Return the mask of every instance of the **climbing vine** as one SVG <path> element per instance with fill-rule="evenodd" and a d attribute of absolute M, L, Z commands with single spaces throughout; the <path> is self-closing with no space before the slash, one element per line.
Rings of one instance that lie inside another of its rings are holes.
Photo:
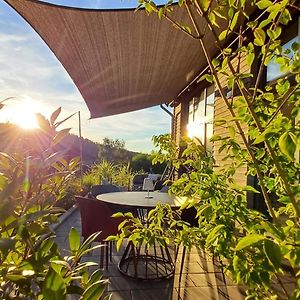
<path fill-rule="evenodd" d="M 225 269 L 235 282 L 249 286 L 247 299 L 275 299 L 283 294 L 285 298 L 296 299 L 300 298 L 300 216 L 299 157 L 300 135 L 299 110 L 300 102 L 300 61 L 299 40 L 295 39 L 286 45 L 283 41 L 288 26 L 297 21 L 299 13 L 299 2 L 290 0 L 276 1 L 262 0 L 258 1 L 232 0 L 217 1 L 199 0 L 178 0 L 179 9 L 185 10 L 190 24 L 182 24 L 173 17 L 174 6 L 172 0 L 162 6 L 157 6 L 153 1 L 141 0 L 137 9 L 144 8 L 147 14 L 157 13 L 158 19 L 165 19 L 172 26 L 195 41 L 206 58 L 208 69 L 199 80 L 206 80 L 214 85 L 231 116 L 226 119 L 215 119 L 214 125 L 226 128 L 227 134 L 213 136 L 214 153 L 224 153 L 223 164 L 214 160 L 197 141 L 184 140 L 178 146 L 166 135 L 154 137 L 154 143 L 160 147 L 154 162 L 168 161 L 181 173 L 181 177 L 173 182 L 170 191 L 179 196 L 187 196 L 189 200 L 181 208 L 193 207 L 197 210 L 198 227 L 191 227 L 168 214 L 165 236 L 172 236 L 175 243 L 190 247 L 194 245 L 202 247 L 220 257 L 224 264 Z M 247 166 L 247 175 L 257 178 L 258 186 L 237 186 L 235 175 L 240 166 Z M 204 42 L 205 34 L 197 25 L 200 18 L 205 23 L 219 51 L 218 56 L 212 56 Z M 247 204 L 247 193 L 259 194 L 266 207 L 266 212 L 262 213 L 249 208 Z M 272 66 L 276 66 L 279 76 L 267 83 L 265 79 L 267 69 Z M 293 291 L 287 290 L 282 281 L 283 276 L 292 276 L 295 285 Z M 134 238 L 140 242 L 139 230 L 135 229 Z M 245 63 L 249 66 L 247 72 L 240 66 Z M 277 283 L 281 289 L 275 289 L 273 283 Z M 158 224 L 156 218 L 152 223 Z"/>

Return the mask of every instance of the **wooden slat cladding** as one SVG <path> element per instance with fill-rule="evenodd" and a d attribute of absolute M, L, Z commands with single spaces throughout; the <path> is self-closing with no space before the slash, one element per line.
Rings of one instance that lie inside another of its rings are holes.
<path fill-rule="evenodd" d="M 188 110 L 188 106 L 189 100 L 191 100 L 195 93 L 194 93 L 189 96 L 185 96 L 184 100 L 174 108 L 174 116 L 173 137 L 177 144 L 181 137 L 187 136 Z M 224 125 L 217 125 L 216 120 L 220 119 L 224 119 L 228 120 L 232 117 L 225 103 L 220 96 L 216 87 L 215 91 L 214 120 L 214 135 L 227 136 L 229 135 L 227 127 Z M 214 142 L 213 147 L 213 154 L 216 161 L 216 165 L 221 168 L 232 163 L 232 159 L 223 160 L 227 154 L 225 149 L 223 152 L 219 153 L 219 149 L 221 145 L 221 142 Z M 237 184 L 242 186 L 246 185 L 247 181 L 247 165 L 238 168 L 234 177 Z M 234 67 L 239 68 L 239 72 L 244 73 L 249 72 L 249 66 L 248 66 L 245 58 L 239 59 L 241 60 L 235 59 L 232 62 Z M 227 91 L 226 84 L 226 77 L 223 75 L 220 79 L 222 85 Z M 242 145 L 243 143 L 242 139 L 236 129 L 236 138 L 238 143 Z M 245 85 L 250 84 L 250 79 L 245 80 Z M 244 132 L 247 132 L 247 127 L 243 126 Z M 234 91 L 234 95 L 238 95 L 238 91 Z M 200 89 L 196 94 L 200 95 L 201 91 Z M 233 122 L 232 121 L 232 126 L 236 127 Z"/>
<path fill-rule="evenodd" d="M 229 120 L 232 116 L 228 109 L 226 104 L 218 93 L 216 92 L 215 104 L 214 111 L 214 135 L 224 136 L 229 136 L 227 125 L 218 125 L 215 121 L 222 119 Z M 219 149 L 222 143 L 220 141 L 216 141 L 213 145 L 213 154 L 216 161 L 216 165 L 220 167 L 220 168 L 230 164 L 234 161 L 228 157 L 225 161 L 224 159 L 228 153 L 224 150 L 219 154 Z M 247 181 L 247 176 L 246 174 L 248 166 L 244 165 L 237 168 L 234 178 L 237 184 L 242 186 L 246 185 Z M 234 67 L 237 68 L 239 64 L 239 71 L 242 73 L 249 73 L 249 66 L 248 66 L 245 58 L 242 58 L 238 63 L 238 59 L 234 59 L 232 62 Z M 230 126 L 233 126 L 236 130 L 236 139 L 239 144 L 243 145 L 242 139 L 236 128 L 234 122 L 230 122 Z M 226 88 L 226 77 L 222 76 L 220 79 L 222 87 Z M 247 125 L 242 125 L 244 132 L 247 132 Z M 238 91 L 234 90 L 234 96 L 238 95 Z M 246 85 L 250 83 L 250 79 L 245 82 Z"/>
<path fill-rule="evenodd" d="M 174 108 L 174 119 L 172 136 L 178 145 L 179 144 L 180 138 L 183 137 L 187 136 L 187 128 L 188 112 L 188 108 L 187 103 L 184 102 L 179 104 Z"/>
<path fill-rule="evenodd" d="M 177 144 L 181 137 L 187 136 L 188 110 L 188 103 L 195 95 L 195 91 L 191 91 L 190 94 L 185 96 L 184 100 L 174 108 L 174 116 L 173 137 Z M 214 121 L 214 129 L 213 131 L 214 135 L 219 135 L 223 137 L 229 136 L 228 127 L 227 125 L 217 125 L 216 120 L 224 119 L 228 120 L 232 117 L 225 102 L 224 102 L 216 88 L 215 89 Z M 219 149 L 222 143 L 218 141 L 213 143 L 213 154 L 216 161 L 217 168 L 222 168 L 232 163 L 233 159 L 229 159 L 224 160 L 228 153 L 224 150 L 219 154 Z M 237 168 L 234 178 L 239 186 L 243 186 L 247 184 L 247 166 L 244 165 Z M 250 73 L 249 67 L 245 58 L 236 59 L 236 58 L 232 60 L 233 66 L 241 73 Z M 220 79 L 221 84 L 224 89 L 226 94 L 230 94 L 230 91 L 227 89 L 225 76 L 221 76 Z M 239 144 L 243 145 L 242 139 L 236 128 L 236 139 Z M 245 87 L 251 83 L 251 78 L 249 78 L 244 80 Z M 199 87 L 196 92 L 199 96 L 203 88 Z M 238 96 L 240 92 L 236 89 L 234 92 L 234 96 Z M 247 126 L 243 125 L 242 127 L 245 133 L 247 133 Z M 230 125 L 235 128 L 234 121 Z"/>

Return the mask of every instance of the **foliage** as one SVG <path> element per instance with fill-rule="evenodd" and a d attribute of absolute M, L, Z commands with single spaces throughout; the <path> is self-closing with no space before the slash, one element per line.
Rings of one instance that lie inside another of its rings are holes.
<path fill-rule="evenodd" d="M 133 153 L 125 149 L 125 141 L 117 139 L 111 139 L 107 137 L 103 138 L 103 143 L 99 147 L 98 157 L 100 161 L 104 160 L 105 161 L 116 164 L 121 164 L 130 161 L 131 157 Z"/>
<path fill-rule="evenodd" d="M 145 223 L 139 218 L 135 216 L 130 212 L 124 213 L 119 212 L 114 214 L 113 217 L 118 218 L 123 217 L 124 221 L 119 225 L 120 234 L 116 236 L 109 236 L 106 241 L 117 241 L 117 250 L 119 250 L 124 240 L 130 241 L 137 247 L 144 245 L 149 248 L 157 243 L 162 246 L 170 242 L 171 230 L 173 233 L 173 228 L 175 223 L 171 226 L 169 228 L 167 235 L 163 225 L 170 224 L 171 219 L 173 221 L 173 213 L 169 205 L 162 205 L 158 204 L 156 209 L 151 211 L 148 215 L 148 220 L 149 226 L 145 226 Z"/>
<path fill-rule="evenodd" d="M 212 140 L 219 146 L 219 152 L 225 153 L 225 166 L 216 166 L 214 159 L 206 154 L 202 146 L 187 140 L 179 147 L 165 136 L 161 136 L 154 139 L 161 146 L 156 161 L 170 160 L 183 176 L 173 183 L 171 191 L 177 195 L 188 196 L 190 200 L 185 205 L 196 207 L 200 228 L 180 227 L 174 240 L 187 246 L 193 244 L 200 245 L 217 254 L 226 262 L 225 268 L 236 282 L 246 284 L 249 288 L 247 298 L 274 299 L 278 296 L 272 288 L 271 281 L 281 282 L 280 277 L 290 273 L 294 278 L 297 285 L 290 296 L 282 284 L 282 291 L 292 299 L 298 299 L 300 295 L 300 275 L 298 267 L 300 263 L 300 222 L 299 151 L 300 129 L 299 119 L 300 89 L 300 55 L 298 43 L 293 43 L 291 49 L 284 50 L 282 46 L 283 33 L 298 10 L 297 2 L 292 0 L 272 1 L 252 1 L 236 0 L 220 1 L 216 6 L 214 1 L 179 1 L 179 5 L 190 20 L 192 25 L 182 24 L 173 17 L 172 0 L 164 6 L 158 7 L 152 1 L 141 0 L 138 9 L 144 7 L 148 14 L 157 13 L 159 18 L 165 18 L 170 24 L 197 42 L 206 58 L 209 70 L 200 80 L 204 79 L 214 84 L 231 115 L 230 119 L 216 121 L 216 125 L 225 127 L 228 131 L 227 136 L 214 136 Z M 235 172 L 240 165 L 248 165 L 248 174 L 256 177 L 259 183 L 258 191 L 251 186 L 241 187 L 237 186 L 234 179 Z M 246 192 L 260 194 L 266 205 L 269 218 L 247 207 Z M 263 86 L 265 70 L 272 63 L 277 63 L 283 76 Z M 202 28 L 209 28 L 214 43 L 220 51 L 218 56 L 212 57 L 204 40 L 205 35 Z M 249 73 L 245 72 L 240 66 L 245 62 L 249 65 Z M 255 11 L 259 18 L 255 19 L 247 13 Z M 199 29 L 199 17 L 206 25 Z"/>
<path fill-rule="evenodd" d="M 4 152 L 8 154 L 12 154 L 16 152 L 20 149 L 28 147 L 28 145 L 40 145 L 44 139 L 45 133 L 39 128 L 31 130 L 25 130 L 14 124 L 10 123 L 0 123 L 0 134 L 1 136 L 0 151 Z M 97 161 L 98 157 L 98 152 L 99 144 L 93 142 L 87 139 L 81 138 L 73 134 L 68 134 L 57 144 L 56 144 L 53 151 L 57 152 L 60 151 L 64 153 L 63 157 L 68 161 L 69 161 L 74 157 L 80 156 L 80 144 L 82 144 L 83 152 L 83 162 L 87 164 L 91 164 Z"/>
<path fill-rule="evenodd" d="M 131 164 L 131 166 L 134 171 L 138 171 L 142 170 L 145 172 L 150 172 L 151 166 L 151 162 L 150 155 L 142 153 L 138 153 L 132 157 Z"/>
<path fill-rule="evenodd" d="M 129 189 L 132 185 L 132 179 L 134 175 L 129 166 L 129 164 L 125 165 L 125 164 L 116 165 L 107 161 L 103 160 L 103 161 L 93 166 L 91 171 L 84 174 L 83 179 L 83 184 L 86 190 L 90 190 L 91 186 L 101 184 L 102 182 L 107 180 L 108 182 L 125 188 L 125 189 Z"/>
<path fill-rule="evenodd" d="M 50 120 L 45 119 L 42 115 L 38 115 L 39 124 L 44 131 L 44 138 L 41 144 L 29 145 L 17 154 L 0 153 L 0 299 L 66 299 L 68 295 L 75 294 L 81 296 L 81 299 L 99 299 L 105 289 L 106 281 L 102 279 L 102 275 L 99 270 L 89 276 L 88 267 L 96 264 L 90 262 L 80 263 L 80 258 L 94 249 L 91 244 L 98 234 L 92 236 L 80 245 L 80 235 L 74 228 L 69 233 L 70 255 L 64 258 L 55 242 L 55 236 L 49 226 L 56 222 L 63 209 L 55 207 L 56 203 L 62 199 L 66 193 L 66 185 L 73 180 L 78 166 L 78 158 L 74 158 L 69 163 L 62 158 L 61 153 L 53 152 L 53 148 L 68 132 L 68 128 L 57 131 L 57 127 L 64 121 L 56 121 L 60 113 L 60 108 L 51 115 Z"/>
<path fill-rule="evenodd" d="M 160 163 L 152 164 L 153 156 L 153 154 L 149 155 L 150 154 L 139 153 L 133 156 L 130 164 L 133 171 L 138 172 L 150 173 L 157 174 L 161 174 L 163 173 L 166 166 L 166 164 L 164 163 Z"/>
<path fill-rule="evenodd" d="M 66 182 L 65 193 L 61 200 L 57 202 L 56 206 L 64 208 L 66 210 L 70 209 L 76 202 L 75 196 L 81 195 L 83 196 L 87 194 L 88 190 L 81 187 L 81 182 L 79 177 L 77 175 L 75 179 L 74 177 L 73 180 L 67 183 Z"/>
<path fill-rule="evenodd" d="M 133 172 L 132 171 L 129 164 L 125 165 L 124 163 L 124 165 L 120 165 L 116 166 L 116 170 L 112 178 L 112 183 L 118 186 L 122 187 L 126 190 L 130 190 L 130 189 L 132 186 L 132 181 L 135 173 Z"/>

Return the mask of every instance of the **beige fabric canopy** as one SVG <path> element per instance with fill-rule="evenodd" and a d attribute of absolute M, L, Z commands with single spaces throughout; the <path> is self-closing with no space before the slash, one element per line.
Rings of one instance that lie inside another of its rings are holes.
<path fill-rule="evenodd" d="M 192 39 L 176 29 L 166 20 L 159 20 L 156 14 L 147 15 L 143 10 L 134 13 L 133 10 L 105 10 L 73 8 L 50 4 L 34 0 L 4 0 L 10 5 L 32 26 L 53 52 L 69 74 L 83 97 L 91 113 L 91 118 L 95 118 L 122 113 L 145 108 L 173 100 L 184 87 L 205 67 L 206 63 L 204 56 L 197 41 Z M 172 17 L 184 24 L 191 24 L 184 9 L 180 9 L 175 5 Z M 212 55 L 217 51 L 208 32 L 205 37 L 205 42 Z M 203 30 L 208 31 L 200 19 L 199 27 Z"/>

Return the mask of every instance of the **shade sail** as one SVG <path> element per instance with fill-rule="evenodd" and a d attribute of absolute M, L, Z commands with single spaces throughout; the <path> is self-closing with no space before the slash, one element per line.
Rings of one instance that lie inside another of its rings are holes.
<path fill-rule="evenodd" d="M 143 10 L 134 13 L 133 10 L 106 10 L 73 8 L 50 4 L 34 0 L 4 0 L 10 5 L 29 23 L 46 43 L 67 71 L 83 97 L 91 113 L 91 118 L 103 117 L 145 108 L 173 100 L 184 87 L 205 67 L 206 63 L 204 56 L 197 41 L 192 39 L 173 27 L 167 20 L 159 20 L 156 14 L 147 15 Z M 190 24 L 186 11 L 175 6 L 171 17 L 184 24 Z M 212 38 L 208 32 L 204 41 L 212 55 L 217 51 L 215 45 L 211 42 Z M 199 26 L 203 31 L 208 31 L 201 19 L 199 19 Z"/>

